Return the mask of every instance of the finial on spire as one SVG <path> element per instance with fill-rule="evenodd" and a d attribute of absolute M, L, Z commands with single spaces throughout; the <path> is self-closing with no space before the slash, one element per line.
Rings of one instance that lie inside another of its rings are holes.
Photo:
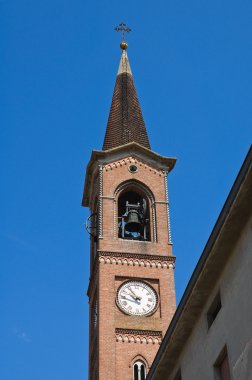
<path fill-rule="evenodd" d="M 122 35 L 122 41 L 120 45 L 120 46 L 122 50 L 126 50 L 128 46 L 127 42 L 125 40 L 125 32 L 129 32 L 132 30 L 128 27 L 125 26 L 127 25 L 123 22 L 122 22 L 118 25 L 120 26 L 115 27 L 114 30 L 118 32 L 120 31 Z"/>

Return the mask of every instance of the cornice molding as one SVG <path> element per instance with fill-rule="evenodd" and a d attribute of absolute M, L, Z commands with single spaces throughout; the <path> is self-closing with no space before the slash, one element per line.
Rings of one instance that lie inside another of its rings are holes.
<path fill-rule="evenodd" d="M 125 165 L 127 165 L 127 166 L 133 163 L 140 166 L 149 171 L 160 176 L 160 177 L 164 176 L 163 177 L 167 176 L 165 171 L 159 168 L 156 168 L 150 165 L 142 160 L 137 159 L 135 156 L 131 155 L 131 156 L 124 158 L 120 160 L 116 160 L 105 165 L 104 164 L 104 169 L 106 172 L 114 169 L 119 168 Z"/>
<path fill-rule="evenodd" d="M 138 266 L 154 268 L 160 268 L 165 269 L 170 268 L 175 269 L 175 264 L 176 256 L 161 256 L 157 255 L 137 254 L 130 253 L 112 252 L 104 252 L 100 251 L 98 254 L 98 259 L 99 263 L 104 264 L 129 265 L 127 266 Z"/>
<path fill-rule="evenodd" d="M 151 344 L 161 344 L 162 338 L 162 331 L 137 330 L 122 329 L 116 328 L 115 333 L 116 342 L 123 343 L 132 343 Z"/>
<path fill-rule="evenodd" d="M 157 255 L 128 253 L 97 251 L 95 262 L 93 268 L 93 272 L 91 276 L 87 293 L 88 296 L 91 297 L 91 292 L 99 264 L 111 264 L 131 266 L 136 266 L 150 268 L 171 269 L 175 269 L 175 264 L 176 256 L 165 256 Z"/>

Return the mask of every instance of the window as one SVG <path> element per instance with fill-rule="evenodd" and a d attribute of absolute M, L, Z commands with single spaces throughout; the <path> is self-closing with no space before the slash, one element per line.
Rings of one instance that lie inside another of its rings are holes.
<path fill-rule="evenodd" d="M 218 293 L 212 303 L 207 314 L 208 329 L 209 328 L 210 328 L 212 324 L 216 318 L 222 306 L 221 302 L 220 293 Z"/>
<path fill-rule="evenodd" d="M 143 241 L 150 241 L 150 228 L 149 205 L 149 199 L 142 193 L 134 188 L 128 188 L 120 194 L 118 201 L 118 237 L 123 239 Z"/>
<path fill-rule="evenodd" d="M 230 370 L 229 366 L 228 355 L 226 346 L 225 346 L 215 364 L 216 373 L 219 380 L 231 380 Z"/>
<path fill-rule="evenodd" d="M 145 380 L 146 376 L 146 367 L 143 361 L 139 360 L 135 362 L 133 368 L 133 379 L 136 380 Z"/>

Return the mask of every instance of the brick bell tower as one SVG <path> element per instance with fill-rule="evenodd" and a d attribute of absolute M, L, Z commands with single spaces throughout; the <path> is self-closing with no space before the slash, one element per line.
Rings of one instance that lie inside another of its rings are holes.
<path fill-rule="evenodd" d="M 87 167 L 82 205 L 90 208 L 90 215 L 87 224 L 91 239 L 90 256 L 90 281 L 88 291 L 90 309 L 89 350 L 89 380 L 144 380 L 175 311 L 174 264 L 175 258 L 172 253 L 167 182 L 167 176 L 174 166 L 177 160 L 159 155 L 151 150 L 126 51 L 128 44 L 124 41 L 120 44 L 122 52 L 102 151 L 94 149 Z"/>

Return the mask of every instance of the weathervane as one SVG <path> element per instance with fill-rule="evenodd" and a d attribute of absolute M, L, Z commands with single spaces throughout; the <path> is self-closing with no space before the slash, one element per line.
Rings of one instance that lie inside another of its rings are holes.
<path fill-rule="evenodd" d="M 120 47 L 124 50 L 126 50 L 128 46 L 127 42 L 125 40 L 125 32 L 129 32 L 132 30 L 128 27 L 125 26 L 127 25 L 123 22 L 122 22 L 118 25 L 120 26 L 115 27 L 114 30 L 118 32 L 121 32 L 122 36 L 122 41 L 120 45 Z"/>

